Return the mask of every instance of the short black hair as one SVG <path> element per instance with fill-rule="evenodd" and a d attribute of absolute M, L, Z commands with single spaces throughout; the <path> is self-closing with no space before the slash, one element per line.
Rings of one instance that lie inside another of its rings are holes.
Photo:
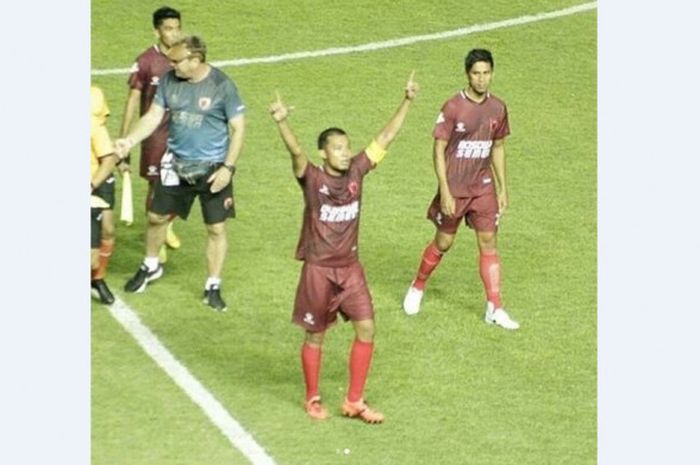
<path fill-rule="evenodd" d="M 326 129 L 319 134 L 317 144 L 319 150 L 324 149 L 328 140 L 329 136 L 339 135 L 343 135 L 347 136 L 347 133 L 343 130 L 339 128 L 335 127 L 330 128 Z"/>
<path fill-rule="evenodd" d="M 167 6 L 164 6 L 154 11 L 152 19 L 154 28 L 158 28 L 162 24 L 164 20 L 169 19 L 174 19 L 181 20 L 181 15 L 179 11 Z"/>
<path fill-rule="evenodd" d="M 207 47 L 203 40 L 198 36 L 193 35 L 191 36 L 185 36 L 179 39 L 173 44 L 171 48 L 178 46 L 183 46 L 191 53 L 188 55 L 199 55 L 202 62 L 206 62 Z"/>
<path fill-rule="evenodd" d="M 494 68 L 494 62 L 493 57 L 490 51 L 485 49 L 473 49 L 465 56 L 465 69 L 468 73 L 476 62 L 483 61 L 489 63 L 492 69 Z"/>

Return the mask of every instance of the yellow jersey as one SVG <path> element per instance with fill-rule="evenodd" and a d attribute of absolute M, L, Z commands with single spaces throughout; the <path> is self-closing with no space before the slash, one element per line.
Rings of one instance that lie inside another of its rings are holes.
<path fill-rule="evenodd" d="M 99 158 L 114 153 L 114 147 L 106 127 L 106 119 L 109 114 L 109 110 L 102 90 L 96 86 L 91 86 L 90 93 L 91 114 L 90 127 L 91 158 L 90 163 L 90 173 L 93 177 L 99 166 Z"/>

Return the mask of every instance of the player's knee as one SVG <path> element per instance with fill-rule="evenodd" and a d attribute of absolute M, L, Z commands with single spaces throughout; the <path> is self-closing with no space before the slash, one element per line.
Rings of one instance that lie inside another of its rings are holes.
<path fill-rule="evenodd" d="M 479 232 L 477 235 L 477 240 L 480 251 L 495 251 L 497 246 L 496 233 L 494 232 Z"/>
<path fill-rule="evenodd" d="M 375 326 L 373 320 L 364 320 L 355 322 L 354 321 L 354 325 L 357 339 L 363 342 L 372 342 L 374 338 L 375 332 Z"/>
<path fill-rule="evenodd" d="M 440 252 L 445 253 L 450 249 L 454 242 L 455 235 L 451 235 L 442 233 L 438 233 L 436 236 L 435 241 L 436 246 Z"/>
<path fill-rule="evenodd" d="M 114 238 L 115 229 L 114 226 L 113 222 L 103 222 L 102 224 L 100 236 L 102 240 L 110 240 Z"/>
<path fill-rule="evenodd" d="M 319 332 L 315 332 L 307 331 L 305 335 L 305 343 L 314 346 L 318 347 L 322 346 L 325 332 L 321 331 Z"/>
<path fill-rule="evenodd" d="M 207 225 L 207 231 L 210 238 L 225 238 L 226 231 L 224 222 L 219 223 Z"/>
<path fill-rule="evenodd" d="M 151 212 L 148 212 L 148 220 L 150 225 L 156 226 L 164 224 L 168 222 L 169 216 L 167 215 L 162 215 Z"/>

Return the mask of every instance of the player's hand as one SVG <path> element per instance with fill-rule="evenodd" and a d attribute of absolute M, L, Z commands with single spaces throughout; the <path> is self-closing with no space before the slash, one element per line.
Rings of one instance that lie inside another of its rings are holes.
<path fill-rule="evenodd" d="M 405 97 L 409 100 L 413 100 L 416 96 L 419 90 L 419 86 L 417 82 L 414 81 L 415 70 L 413 70 L 409 78 L 405 88 Z"/>
<path fill-rule="evenodd" d="M 295 108 L 292 106 L 288 106 L 283 103 L 280 96 L 279 92 L 276 91 L 276 101 L 270 105 L 269 110 L 274 121 L 278 123 L 283 121 L 287 119 L 290 112 Z"/>
<path fill-rule="evenodd" d="M 208 179 L 207 182 L 211 184 L 210 189 L 211 193 L 216 193 L 220 191 L 226 187 L 231 181 L 233 175 L 229 169 L 224 166 L 220 166 Z"/>
<path fill-rule="evenodd" d="M 453 218 L 455 211 L 455 201 L 453 196 L 449 193 L 440 193 L 440 207 L 441 213 L 445 216 L 449 218 Z"/>
<path fill-rule="evenodd" d="M 117 165 L 117 169 L 118 168 L 120 174 L 122 175 L 126 172 L 131 172 L 130 165 L 126 160 L 127 159 L 123 159 L 120 164 L 119 162 Z M 128 153 L 127 156 L 128 158 Z"/>
<path fill-rule="evenodd" d="M 120 138 L 115 140 L 114 144 L 115 152 L 121 160 L 125 159 L 129 154 L 129 152 L 133 146 L 133 142 L 130 138 L 126 137 L 124 138 Z"/>

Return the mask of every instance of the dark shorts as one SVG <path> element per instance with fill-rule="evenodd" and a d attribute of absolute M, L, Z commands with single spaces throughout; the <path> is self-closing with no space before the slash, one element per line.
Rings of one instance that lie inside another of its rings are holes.
<path fill-rule="evenodd" d="M 184 219 L 188 217 L 195 198 L 199 197 L 204 224 L 216 224 L 235 217 L 235 208 L 233 196 L 233 182 L 229 183 L 225 188 L 216 193 L 211 193 L 208 178 L 220 165 L 212 167 L 209 172 L 192 185 L 180 178 L 179 185 L 171 186 L 164 186 L 159 177 L 156 181 L 150 211 L 160 215 L 170 215 L 175 214 Z"/>
<path fill-rule="evenodd" d="M 115 197 L 115 176 L 110 176 L 106 181 L 101 184 L 98 188 L 92 191 L 92 195 L 100 197 L 108 203 L 110 209 L 114 209 Z M 91 208 L 91 248 L 99 248 L 101 241 L 101 230 L 102 212 L 106 209 L 102 208 Z"/>
<path fill-rule="evenodd" d="M 101 224 L 103 208 L 91 208 L 91 249 L 96 249 L 100 247 L 101 241 Z"/>
<path fill-rule="evenodd" d="M 342 315 L 345 320 L 357 321 L 373 319 L 374 315 L 372 300 L 367 285 L 363 269 L 359 262 L 343 267 L 324 267 L 305 262 L 302 269 L 296 295 L 292 322 L 298 324 L 308 331 L 313 332 L 323 331 L 336 322 L 338 312 Z"/>
<path fill-rule="evenodd" d="M 434 223 L 439 231 L 449 234 L 455 234 L 463 217 L 466 225 L 477 231 L 489 232 L 493 232 L 497 231 L 498 223 L 498 202 L 495 193 L 488 193 L 477 197 L 455 198 L 455 213 L 452 218 L 448 218 L 443 215 L 440 210 L 440 199 L 439 194 L 435 196 L 430 205 L 426 216 Z"/>
<path fill-rule="evenodd" d="M 168 131 L 168 125 L 162 125 L 149 137 L 141 142 L 140 170 L 140 176 L 146 179 L 150 182 L 154 182 L 159 178 L 160 162 L 167 149 Z"/>

